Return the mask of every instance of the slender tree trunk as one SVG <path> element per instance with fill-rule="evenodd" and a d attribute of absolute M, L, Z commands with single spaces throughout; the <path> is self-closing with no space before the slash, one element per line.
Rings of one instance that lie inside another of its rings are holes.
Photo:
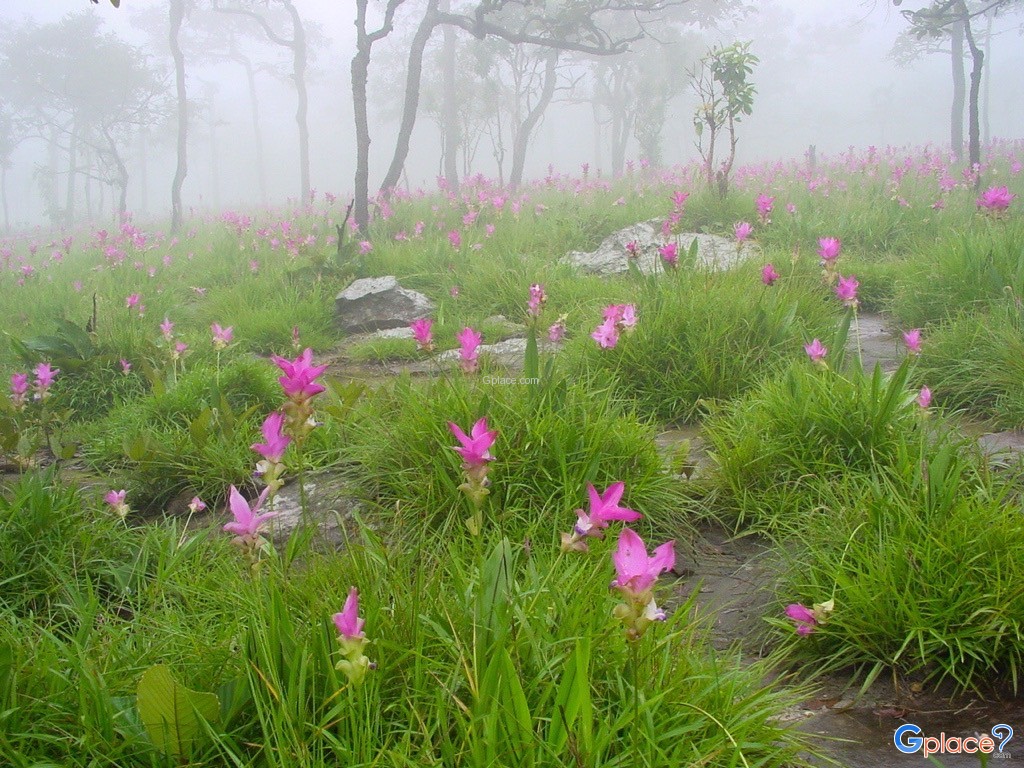
<path fill-rule="evenodd" d="M 305 31 L 298 11 L 290 0 L 284 0 L 284 5 L 292 20 L 293 32 L 291 48 L 293 55 L 293 77 L 297 93 L 297 106 L 296 119 L 299 136 L 299 152 L 300 174 L 302 188 L 301 199 L 303 207 L 309 206 L 311 199 L 311 185 L 309 147 L 308 112 L 308 96 L 306 78 L 308 59 Z"/>
<path fill-rule="evenodd" d="M 170 0 L 169 9 L 169 42 L 175 68 L 177 107 L 177 163 L 171 191 L 172 212 L 171 231 L 176 232 L 180 229 L 182 222 L 182 209 L 181 190 L 187 174 L 187 138 L 188 116 L 184 58 L 179 41 L 179 33 L 184 17 L 184 0 Z"/>
<path fill-rule="evenodd" d="M 989 144 L 991 140 L 990 111 L 990 100 L 992 65 L 991 54 L 991 42 L 993 22 L 992 14 L 986 16 L 986 24 L 984 48 L 984 69 L 983 92 L 982 121 L 982 140 L 985 145 Z"/>
<path fill-rule="evenodd" d="M 950 131 L 952 149 L 957 160 L 962 160 L 964 145 L 964 113 L 966 97 L 966 79 L 964 63 L 964 42 L 963 38 L 964 22 L 958 21 L 952 24 L 950 29 L 951 41 L 951 59 L 953 86 L 953 98 L 950 115 Z"/>
<path fill-rule="evenodd" d="M 250 103 L 251 118 L 253 129 L 255 155 L 261 202 L 265 208 L 268 202 L 267 191 L 263 139 L 260 117 L 258 95 L 255 78 L 255 70 L 248 58 L 240 54 L 236 54 L 236 60 L 240 62 L 245 70 Z"/>
<path fill-rule="evenodd" d="M 458 149 L 461 143 L 460 128 L 458 118 L 458 110 L 456 76 L 456 43 L 455 30 L 449 25 L 445 25 L 443 32 L 442 65 L 442 78 L 443 84 L 442 95 L 444 176 L 451 192 L 458 193 L 459 182 L 457 162 L 458 156 Z M 450 12 L 450 0 L 443 0 L 441 7 L 443 13 Z"/>
<path fill-rule="evenodd" d="M 65 195 L 64 222 L 69 227 L 74 226 L 75 216 L 76 167 L 77 157 L 77 125 L 73 124 L 69 136 L 67 175 Z"/>
<path fill-rule="evenodd" d="M 353 95 L 353 105 L 356 134 L 356 165 L 354 183 L 353 220 L 359 231 L 365 234 L 368 230 L 369 220 L 369 202 L 368 198 L 369 174 L 369 153 L 371 141 L 368 124 L 367 93 L 368 71 L 372 42 L 366 31 L 366 15 L 368 0 L 356 0 L 357 10 L 357 51 L 351 62 L 351 72 Z"/>
<path fill-rule="evenodd" d="M 0 163 L 0 202 L 2 206 L 4 225 L 4 233 L 10 233 L 10 221 L 8 200 L 7 193 L 7 175 L 8 167 L 6 163 Z"/>
<path fill-rule="evenodd" d="M 602 169 L 602 158 L 600 110 L 600 105 L 596 99 L 591 99 L 592 116 L 593 120 L 594 164 L 599 173 Z"/>
<path fill-rule="evenodd" d="M 104 138 L 106 139 L 110 155 L 114 162 L 118 172 L 116 184 L 119 190 L 119 194 L 117 211 L 119 219 L 123 219 L 127 211 L 127 196 L 129 177 L 128 169 L 119 152 L 117 142 L 113 139 L 108 130 L 104 127 L 103 132 Z"/>
<path fill-rule="evenodd" d="M 528 144 L 532 133 L 552 99 L 555 91 L 559 51 L 551 50 L 546 54 L 544 78 L 541 95 L 537 102 L 517 131 L 513 148 L 513 162 L 509 182 L 512 189 L 517 189 L 522 181 Z"/>
<path fill-rule="evenodd" d="M 427 10 L 419 25 L 412 41 L 408 60 L 406 84 L 402 116 L 393 159 L 381 185 L 380 191 L 382 195 L 388 195 L 398 184 L 408 156 L 411 138 L 417 115 L 421 86 L 423 58 L 425 49 L 437 23 L 435 17 L 439 0 L 429 0 Z"/>
<path fill-rule="evenodd" d="M 975 41 L 965 2 L 961 0 L 960 7 L 965 19 L 964 36 L 971 54 L 972 62 L 968 103 L 968 131 L 969 161 L 972 167 L 980 166 L 981 160 L 979 106 L 980 90 L 984 64 L 984 53 Z M 978 173 L 975 182 L 975 186 L 980 187 L 982 174 Z"/>

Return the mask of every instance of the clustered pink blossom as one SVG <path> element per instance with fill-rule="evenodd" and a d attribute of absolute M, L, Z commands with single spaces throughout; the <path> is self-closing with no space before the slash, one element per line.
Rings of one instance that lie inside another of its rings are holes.
<path fill-rule="evenodd" d="M 618 344 L 620 332 L 632 332 L 637 323 L 635 304 L 614 304 L 607 306 L 604 310 L 604 320 L 591 335 L 602 349 L 614 348 Z"/>
<path fill-rule="evenodd" d="M 470 327 L 466 327 L 456 334 L 456 338 L 460 345 L 460 362 L 463 371 L 467 373 L 473 373 L 479 368 L 479 348 L 482 343 L 482 334 L 474 330 Z"/>
<path fill-rule="evenodd" d="M 610 585 L 624 596 L 624 602 L 616 606 L 613 613 L 625 626 L 627 639 L 633 642 L 638 641 L 652 622 L 665 620 L 666 615 L 656 604 L 653 593 L 653 588 L 659 574 L 672 570 L 675 566 L 674 541 L 666 542 L 655 549 L 652 555 L 648 555 L 644 541 L 633 531 L 626 526 L 619 535 L 617 550 L 611 555 L 617 576 Z"/>
<path fill-rule="evenodd" d="M 770 262 L 762 268 L 761 275 L 762 283 L 766 286 L 772 286 L 781 277 Z"/>
<path fill-rule="evenodd" d="M 428 318 L 420 318 L 410 322 L 410 328 L 417 343 L 420 349 L 424 351 L 432 351 L 434 347 L 432 331 L 433 321 Z"/>

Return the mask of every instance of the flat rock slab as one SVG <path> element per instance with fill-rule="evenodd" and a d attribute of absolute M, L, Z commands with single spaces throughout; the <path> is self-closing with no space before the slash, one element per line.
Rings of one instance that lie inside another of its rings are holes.
<path fill-rule="evenodd" d="M 299 482 L 292 481 L 280 489 L 266 509 L 278 513 L 270 522 L 270 536 L 276 545 L 283 545 L 300 525 L 307 523 L 317 528 L 313 546 L 335 548 L 344 544 L 347 531 L 353 530 L 355 525 L 355 514 L 361 511 L 362 507 L 350 484 L 336 473 L 325 471 L 307 474 L 304 480 L 307 508 L 305 516 L 302 509 Z"/>
<path fill-rule="evenodd" d="M 643 274 L 653 274 L 665 271 L 659 249 L 666 242 L 661 233 L 662 220 L 655 219 L 633 225 L 617 231 L 606 237 L 595 251 L 589 253 L 577 251 L 568 252 L 563 261 L 585 272 L 606 276 L 624 273 L 629 269 L 628 243 L 635 242 L 638 249 L 637 266 Z M 681 233 L 670 238 L 677 243 L 680 260 L 684 260 L 695 238 L 698 244 L 697 265 L 712 270 L 725 270 L 760 254 L 760 249 L 755 243 L 747 242 L 738 247 L 736 241 L 720 236 L 701 233 Z"/>
<path fill-rule="evenodd" d="M 847 360 L 857 354 L 858 342 L 864 369 L 869 372 L 873 371 L 876 364 L 879 364 L 884 372 L 892 372 L 898 367 L 906 353 L 904 343 L 891 330 L 887 321 L 882 315 L 870 313 L 859 313 L 856 327 L 851 326 L 847 347 Z"/>
<path fill-rule="evenodd" d="M 357 279 L 337 295 L 335 302 L 335 321 L 345 331 L 351 333 L 368 332 L 406 327 L 411 321 L 431 315 L 435 309 L 434 303 L 423 294 L 402 287 L 395 276 Z"/>
<path fill-rule="evenodd" d="M 990 459 L 998 459 L 1009 464 L 1022 461 L 1024 454 L 1024 431 L 1016 430 L 1009 430 L 1001 432 L 982 434 L 978 439 L 979 446 L 984 454 Z"/>
<path fill-rule="evenodd" d="M 494 362 L 503 367 L 509 368 L 522 369 L 524 365 L 527 342 L 526 338 L 512 338 L 492 344 L 484 344 L 479 347 L 478 352 L 481 357 L 489 357 Z M 441 353 L 437 358 L 440 363 L 457 363 L 460 358 L 460 352 L 456 348 Z M 555 352 L 562 346 L 544 339 L 538 339 L 538 352 Z"/>

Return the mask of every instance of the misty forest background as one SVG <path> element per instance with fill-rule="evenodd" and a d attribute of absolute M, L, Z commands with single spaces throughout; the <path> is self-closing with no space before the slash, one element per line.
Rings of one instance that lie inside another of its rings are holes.
<path fill-rule="evenodd" d="M 387 187 L 429 188 L 480 173 L 510 186 L 544 174 L 550 163 L 560 170 L 619 177 L 633 161 L 658 165 L 697 160 L 693 73 L 711 47 L 746 40 L 758 61 L 750 79 L 756 89 L 751 114 L 744 116 L 736 163 L 803 154 L 813 144 L 821 155 L 866 145 L 948 143 L 963 149 L 969 133 L 968 104 L 975 74 L 979 140 L 1016 135 L 1024 107 L 1021 0 L 916 3 L 707 0 L 523 4 L 440 0 L 358 1 L 343 10 L 328 0 L 127 0 L 118 8 L 76 0 L 57 0 L 44 4 L 8 3 L 0 43 L 0 158 L 4 231 L 8 234 L 41 224 L 59 227 L 112 219 L 119 211 L 160 219 L 239 206 L 307 202 L 316 189 L 348 197 L 363 188 L 370 199 Z M 356 220 L 369 218 L 357 195 Z"/>

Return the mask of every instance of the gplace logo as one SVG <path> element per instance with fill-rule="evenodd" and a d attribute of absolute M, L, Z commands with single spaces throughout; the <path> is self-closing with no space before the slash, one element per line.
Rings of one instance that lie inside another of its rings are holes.
<path fill-rule="evenodd" d="M 979 753 L 991 755 L 995 758 L 1008 758 L 1011 754 L 1002 750 L 1013 737 L 1014 729 L 1006 724 L 997 724 L 990 729 L 991 736 L 987 734 L 966 737 L 948 736 L 943 731 L 938 737 L 930 736 L 922 736 L 922 729 L 914 724 L 905 724 L 896 729 L 893 739 L 896 748 L 903 754 L 914 754 L 920 751 L 925 758 L 935 754 L 975 754 Z"/>

